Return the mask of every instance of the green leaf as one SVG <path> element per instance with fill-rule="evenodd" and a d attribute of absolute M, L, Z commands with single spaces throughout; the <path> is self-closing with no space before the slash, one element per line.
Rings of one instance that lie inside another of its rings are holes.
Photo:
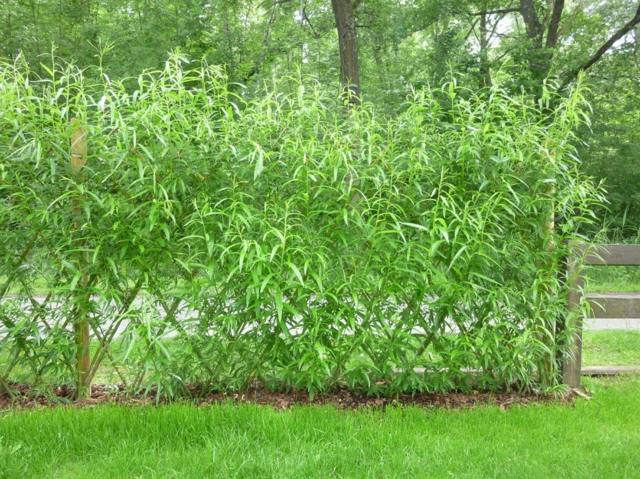
<path fill-rule="evenodd" d="M 427 231 L 428 233 L 429 229 L 428 228 L 422 225 L 413 223 L 403 222 L 398 222 L 401 224 L 412 228 L 417 229 L 421 231 Z"/>
<path fill-rule="evenodd" d="M 303 287 L 305 285 L 302 274 L 298 268 L 295 264 L 289 262 L 288 264 L 291 269 L 298 280 Z"/>

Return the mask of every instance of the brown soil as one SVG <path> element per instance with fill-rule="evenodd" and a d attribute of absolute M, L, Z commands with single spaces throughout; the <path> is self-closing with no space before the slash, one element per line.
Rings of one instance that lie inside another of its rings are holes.
<path fill-rule="evenodd" d="M 275 392 L 258 387 L 239 393 L 212 392 L 203 394 L 193 387 L 194 397 L 188 401 L 197 405 L 206 405 L 224 403 L 265 405 L 280 409 L 287 409 L 297 405 L 331 405 L 340 409 L 383 408 L 390 406 L 416 406 L 428 408 L 459 408 L 466 409 L 481 405 L 495 405 L 504 410 L 513 405 L 554 402 L 570 404 L 577 395 L 573 392 L 559 396 L 509 393 L 466 393 L 397 395 L 392 397 L 381 397 L 369 396 L 346 390 L 340 390 L 330 393 L 315 395 L 312 399 L 305 391 Z M 55 387 L 49 395 L 37 394 L 27 385 L 12 385 L 12 395 L 0 392 L 0 410 L 60 406 L 89 407 L 101 404 L 138 405 L 156 405 L 154 394 L 138 395 L 125 394 L 118 386 L 108 385 L 93 385 L 90 398 L 73 401 L 73 389 L 67 386 Z M 160 400 L 163 405 L 169 400 Z"/>

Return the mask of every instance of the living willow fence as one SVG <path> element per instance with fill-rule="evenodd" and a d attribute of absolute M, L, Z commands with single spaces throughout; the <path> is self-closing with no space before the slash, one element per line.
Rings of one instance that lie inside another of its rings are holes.
<path fill-rule="evenodd" d="M 45 78 L 35 78 L 23 63 L 0 65 L 0 286 L 0 387 L 8 391 L 25 382 L 37 392 L 57 384 L 73 384 L 79 397 L 88 394 L 91 382 L 117 384 L 126 391 L 176 395 L 195 390 L 240 390 L 259 385 L 275 389 L 302 388 L 315 392 L 345 387 L 374 394 L 481 389 L 549 390 L 561 382 L 559 365 L 568 348 L 566 293 L 561 265 L 567 241 L 578 238 L 577 230 L 592 221 L 591 207 L 602 200 L 598 189 L 579 174 L 572 130 L 586 118 L 580 93 L 539 106 L 496 87 L 477 93 L 450 84 L 441 89 L 415 92 L 396 117 L 379 116 L 370 104 L 347 111 L 317 84 L 288 79 L 253 94 L 228 83 L 218 68 L 189 69 L 175 56 L 163 71 L 143 73 L 139 78 L 113 82 L 104 74 L 53 65 Z"/>

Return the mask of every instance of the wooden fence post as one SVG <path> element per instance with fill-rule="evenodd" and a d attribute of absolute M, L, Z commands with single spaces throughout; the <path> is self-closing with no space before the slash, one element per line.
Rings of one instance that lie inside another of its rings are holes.
<path fill-rule="evenodd" d="M 579 313 L 580 303 L 584 280 L 579 271 L 579 263 L 580 259 L 575 248 L 570 244 L 567 266 L 568 302 L 567 306 L 569 318 L 573 321 L 570 325 L 572 332 L 569 354 L 566 358 L 563 367 L 563 382 L 571 388 L 579 388 L 581 384 L 582 350 L 582 339 L 583 319 Z"/>
<path fill-rule="evenodd" d="M 86 252 L 79 252 L 77 262 L 81 277 L 76 287 L 80 289 L 80 298 L 75 305 L 75 312 L 74 331 L 76 346 L 76 388 L 75 395 L 76 399 L 89 398 L 91 391 L 90 360 L 90 327 L 88 317 L 88 286 L 89 280 L 87 270 L 88 259 Z M 82 170 L 87 161 L 87 133 L 85 128 L 72 119 L 71 151 L 70 158 L 72 176 L 78 182 L 83 182 Z M 82 226 L 82 205 L 80 199 L 75 199 L 73 206 L 74 231 L 79 232 Z M 76 247 L 82 248 L 81 242 L 77 242 Z"/>

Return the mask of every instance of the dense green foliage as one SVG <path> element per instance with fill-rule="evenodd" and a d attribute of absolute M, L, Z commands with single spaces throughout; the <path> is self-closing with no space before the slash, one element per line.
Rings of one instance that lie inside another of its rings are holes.
<path fill-rule="evenodd" d="M 111 79 L 136 76 L 145 68 L 161 69 L 168 51 L 178 48 L 191 58 L 222 66 L 229 80 L 254 89 L 271 78 L 294 75 L 299 71 L 338 91 L 339 56 L 335 22 L 329 0 L 5 0 L 0 3 L 0 56 L 13 60 L 22 54 L 36 73 L 45 74 L 41 63 L 47 64 L 53 43 L 56 55 L 85 67 L 100 63 Z M 445 84 L 453 70 L 465 88 L 474 89 L 497 81 L 517 95 L 523 90 L 537 95 L 544 81 L 570 83 L 572 73 L 587 64 L 589 58 L 632 18 L 638 7 L 638 0 L 548 0 L 350 0 L 355 6 L 361 85 L 364 99 L 393 114 L 403 108 L 407 89 Z M 637 23 L 587 70 L 591 90 L 588 97 L 594 111 L 592 126 L 580 129 L 583 170 L 606 184 L 610 209 L 599 213 L 614 239 L 636 239 L 640 225 L 638 146 L 640 127 L 638 85 L 640 81 L 640 39 Z"/>
<path fill-rule="evenodd" d="M 572 131 L 585 120 L 580 90 L 561 100 L 545 91 L 542 111 L 526 95 L 510 96 L 499 85 L 475 93 L 450 83 L 441 89 L 416 91 L 393 119 L 379 114 L 371 104 L 346 113 L 331 94 L 312 81 L 287 79 L 246 100 L 231 91 L 219 68 L 184 69 L 180 56 L 172 57 L 161 72 L 147 72 L 128 84 L 54 65 L 36 82 L 23 62 L 0 66 L 0 175 L 3 294 L 12 286 L 18 297 L 1 303 L 0 318 L 9 334 L 1 340 L 11 356 L 1 377 L 6 383 L 15 365 L 27 366 L 30 382 L 58 382 L 73 379 L 74 344 L 69 325 L 88 317 L 94 337 L 103 343 L 92 359 L 93 374 L 107 357 L 129 388 L 159 386 L 162 393 L 177 394 L 188 383 L 204 383 L 216 388 L 241 389 L 256 379 L 272 387 L 297 387 L 315 391 L 344 385 L 373 392 L 468 389 L 547 388 L 558 384 L 556 358 L 562 354 L 565 295 L 557 271 L 566 243 L 593 220 L 591 209 L 600 201 L 597 189 L 579 173 Z M 83 127 L 88 133 L 88 161 L 81 175 L 69 174 L 69 146 L 73 131 Z M 49 297 L 30 308 L 32 277 L 45 282 Z M 548 225 L 554 214 L 569 216 L 573 218 L 552 231 Z M 122 338 L 126 346 L 112 350 L 110 339 Z M 472 382 L 466 371 L 469 367 L 481 371 Z"/>
<path fill-rule="evenodd" d="M 268 407 L 223 405 L 207 407 L 179 404 L 155 408 L 105 406 L 81 409 L 65 408 L 0 413 L 0 476 L 4 479 L 53 477 L 62 478 L 143 478 L 246 477 L 277 478 L 447 477 L 482 478 L 492 477 L 565 478 L 604 477 L 608 478 L 635 477 L 640 466 L 640 415 L 640 379 L 588 381 L 587 385 L 594 394 L 592 401 L 579 399 L 573 408 L 562 404 L 511 406 L 505 412 L 496 406 L 478 407 L 469 411 L 414 408 L 388 408 L 384 410 L 339 411 L 329 407 L 297 407 L 287 411 L 278 411 Z"/>

